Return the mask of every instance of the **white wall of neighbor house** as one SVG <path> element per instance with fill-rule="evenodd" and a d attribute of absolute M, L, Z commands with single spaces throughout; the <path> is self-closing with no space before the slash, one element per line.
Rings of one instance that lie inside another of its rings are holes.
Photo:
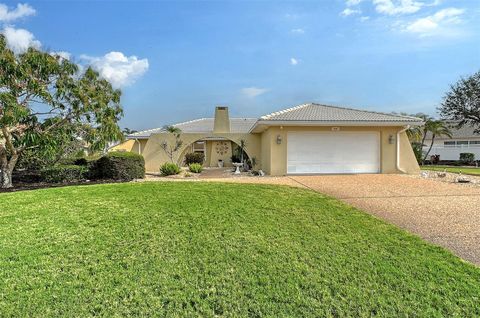
<path fill-rule="evenodd" d="M 435 139 L 431 150 L 428 156 L 435 155 L 440 155 L 440 160 L 459 160 L 460 153 L 473 153 L 475 156 L 475 160 L 480 160 L 480 137 L 476 138 L 457 138 L 447 139 L 443 138 Z M 425 154 L 428 150 L 431 143 L 431 139 L 425 141 L 425 146 L 422 148 Z"/>

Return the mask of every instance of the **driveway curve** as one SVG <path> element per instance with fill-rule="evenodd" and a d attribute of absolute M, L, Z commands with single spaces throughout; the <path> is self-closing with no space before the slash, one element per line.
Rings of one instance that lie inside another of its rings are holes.
<path fill-rule="evenodd" d="M 291 176 L 290 178 L 298 183 L 315 191 L 330 195 L 418 235 L 428 241 L 447 248 L 460 257 L 480 266 L 480 187 L 471 187 L 402 175 L 323 175 L 321 176 Z"/>

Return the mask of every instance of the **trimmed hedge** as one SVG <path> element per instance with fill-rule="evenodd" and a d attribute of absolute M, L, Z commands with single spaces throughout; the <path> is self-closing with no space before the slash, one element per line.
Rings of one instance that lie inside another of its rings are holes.
<path fill-rule="evenodd" d="M 459 159 L 462 164 L 472 164 L 475 160 L 475 154 L 473 153 L 460 153 Z"/>
<path fill-rule="evenodd" d="M 205 159 L 205 157 L 203 153 L 187 153 L 185 156 L 185 164 L 188 166 L 193 163 L 203 164 Z"/>
<path fill-rule="evenodd" d="M 145 177 L 145 164 L 143 156 L 130 152 L 111 152 L 91 164 L 90 169 L 90 176 L 94 178 L 129 181 L 131 180 Z"/>
<path fill-rule="evenodd" d="M 43 181 L 50 183 L 66 183 L 82 181 L 86 179 L 88 173 L 88 169 L 84 166 L 70 165 L 57 165 L 47 168 L 43 169 L 41 172 L 41 177 Z"/>
<path fill-rule="evenodd" d="M 179 166 L 176 164 L 167 162 L 160 166 L 160 173 L 164 176 L 174 175 L 179 174 L 181 170 Z"/>

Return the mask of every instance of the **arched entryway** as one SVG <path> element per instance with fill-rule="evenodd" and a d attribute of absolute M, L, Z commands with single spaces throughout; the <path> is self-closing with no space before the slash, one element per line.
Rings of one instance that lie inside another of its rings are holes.
<path fill-rule="evenodd" d="M 228 138 L 222 137 L 207 137 L 193 141 L 186 145 L 178 159 L 178 165 L 185 166 L 185 158 L 188 153 L 202 153 L 204 156 L 204 167 L 233 167 L 232 162 L 240 162 L 242 155 L 242 146 L 241 148 L 242 141 L 236 142 Z M 248 144 L 244 141 L 243 154 L 243 159 L 245 163 L 251 158 L 248 153 Z"/>

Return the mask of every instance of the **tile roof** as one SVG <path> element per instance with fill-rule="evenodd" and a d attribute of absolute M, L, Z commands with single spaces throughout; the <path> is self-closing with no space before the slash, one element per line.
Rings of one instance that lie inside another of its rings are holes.
<path fill-rule="evenodd" d="M 422 123 L 421 119 L 414 117 L 391 114 L 347 108 L 342 107 L 311 103 L 308 103 L 269 114 L 261 117 L 259 121 L 303 121 L 326 122 L 363 122 L 391 122 L 414 123 Z"/>
<path fill-rule="evenodd" d="M 176 124 L 172 125 L 181 129 L 183 133 L 209 133 L 213 132 L 214 118 L 203 118 L 189 121 Z M 257 120 L 256 118 L 230 118 L 230 129 L 231 133 L 248 133 Z M 129 138 L 144 138 L 148 137 L 152 134 L 164 132 L 166 130 L 163 128 L 157 128 L 153 129 L 142 131 L 128 135 Z"/>
<path fill-rule="evenodd" d="M 451 121 L 447 121 L 450 127 L 450 129 L 452 133 L 452 138 L 480 138 L 480 134 L 476 133 L 474 133 L 475 127 L 473 127 L 466 125 L 460 128 L 457 128 L 457 123 L 459 122 Z M 445 136 L 436 136 L 436 139 L 450 139 L 449 137 Z M 431 139 L 431 133 L 427 133 L 426 140 Z"/>
<path fill-rule="evenodd" d="M 369 111 L 311 103 L 300 105 L 263 116 L 259 118 L 230 118 L 230 128 L 232 133 L 248 133 L 258 124 L 279 121 L 311 122 L 320 124 L 323 122 L 336 122 L 340 123 L 345 122 L 373 123 L 392 122 L 402 124 L 422 124 L 422 119 L 414 117 L 391 114 Z M 213 132 L 214 118 L 202 118 L 175 124 L 173 126 L 180 128 L 183 133 L 209 133 Z M 146 130 L 128 135 L 128 138 L 147 138 L 152 134 L 164 132 L 165 128 L 157 128 Z"/>

